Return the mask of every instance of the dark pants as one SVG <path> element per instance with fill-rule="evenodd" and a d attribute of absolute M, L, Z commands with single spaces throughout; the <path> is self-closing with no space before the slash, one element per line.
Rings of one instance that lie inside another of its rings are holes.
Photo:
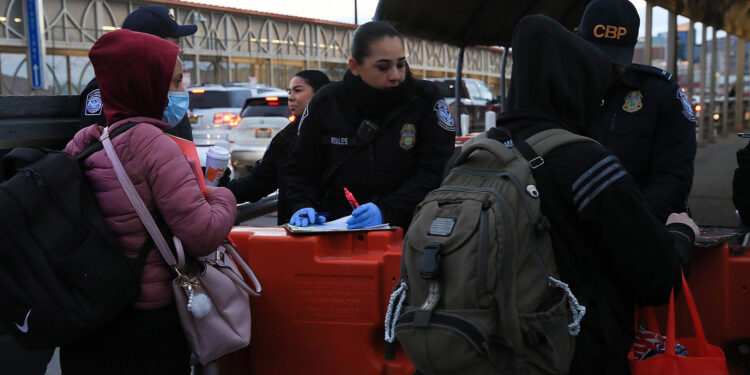
<path fill-rule="evenodd" d="M 64 375 L 93 374 L 135 374 L 139 375 L 154 374 L 174 375 L 190 373 L 189 361 L 191 352 L 183 332 L 175 305 L 171 304 L 166 307 L 154 310 L 145 310 L 129 309 L 113 322 L 99 332 L 71 345 L 62 347 L 60 353 L 61 368 Z"/>
<path fill-rule="evenodd" d="M 41 375 L 45 374 L 47 366 L 54 353 L 54 348 L 44 349 L 25 349 L 10 333 L 0 333 L 0 374 L 29 375 Z"/>

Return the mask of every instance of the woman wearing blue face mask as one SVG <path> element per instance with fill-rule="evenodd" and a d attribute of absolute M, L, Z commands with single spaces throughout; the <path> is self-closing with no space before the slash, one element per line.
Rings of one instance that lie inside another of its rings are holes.
<path fill-rule="evenodd" d="M 178 82 L 172 81 L 169 88 L 168 97 L 169 101 L 165 109 L 162 121 L 169 123 L 173 127 L 179 125 L 187 113 L 189 105 L 189 96 L 182 84 L 182 77 Z"/>
<path fill-rule="evenodd" d="M 150 212 L 159 214 L 166 229 L 181 239 L 186 251 L 195 257 L 206 255 L 217 247 L 230 232 L 235 218 L 236 200 L 229 189 L 209 187 L 207 196 L 203 195 L 192 169 L 177 145 L 164 131 L 171 124 L 161 120 L 166 112 L 174 113 L 177 119 L 185 105 L 171 98 L 178 92 L 182 92 L 182 66 L 176 45 L 155 36 L 126 30 L 117 30 L 103 34 L 88 53 L 101 88 L 103 106 L 109 131 L 116 132 L 119 127 L 132 123 L 137 124 L 112 140 L 113 147 L 125 170 Z M 87 158 L 81 165 L 92 186 L 106 223 L 117 237 L 125 256 L 133 259 L 146 252 L 141 278 L 141 294 L 136 302 L 105 327 L 74 343 L 64 346 L 59 353 L 63 374 L 153 374 L 190 375 L 190 350 L 180 323 L 171 286 L 174 275 L 152 243 L 145 229 L 119 183 L 109 158 L 101 149 Z M 102 126 L 92 125 L 78 132 L 64 150 L 71 156 L 77 155 L 100 138 L 104 131 Z"/>

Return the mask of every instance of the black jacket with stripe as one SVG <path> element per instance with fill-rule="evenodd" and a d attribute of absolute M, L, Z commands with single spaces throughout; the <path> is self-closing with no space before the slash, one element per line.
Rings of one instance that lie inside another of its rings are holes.
<path fill-rule="evenodd" d="M 679 286 L 681 265 L 687 269 L 694 236 L 692 230 L 684 224 L 663 225 L 648 209 L 642 195 L 641 190 L 616 157 L 599 144 L 592 142 L 568 144 L 550 152 L 543 159 L 553 178 L 554 186 L 539 185 L 542 212 L 551 222 L 551 236 L 561 277 L 587 309 L 576 345 L 576 352 L 570 374 L 629 374 L 626 356 L 634 338 L 634 305 L 660 305 L 666 303 L 671 289 Z M 524 139 L 540 131 L 559 126 L 552 124 L 519 122 L 509 125 L 514 137 Z M 562 204 L 544 198 L 558 193 Z"/>
<path fill-rule="evenodd" d="M 630 374 L 626 357 L 634 338 L 634 305 L 657 305 L 667 303 L 672 287 L 679 287 L 681 262 L 688 260 L 694 235 L 688 225 L 676 224 L 667 227 L 648 210 L 639 187 L 617 158 L 598 143 L 584 142 L 561 146 L 543 157 L 550 183 L 544 184 L 537 181 L 542 211 L 551 223 L 550 232 L 560 275 L 587 310 L 583 319 L 570 374 Z M 597 48 L 545 16 L 538 15 L 522 18 L 515 31 L 513 41 L 513 73 L 506 111 L 497 119 L 500 125 L 508 128 L 516 141 L 552 127 L 560 127 L 577 134 L 591 137 L 590 129 L 599 111 L 612 70 L 608 57 Z"/>

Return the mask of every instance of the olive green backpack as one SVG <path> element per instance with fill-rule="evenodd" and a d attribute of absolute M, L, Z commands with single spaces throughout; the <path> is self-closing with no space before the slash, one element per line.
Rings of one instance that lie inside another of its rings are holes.
<path fill-rule="evenodd" d="M 566 374 L 572 359 L 581 319 L 585 313 L 566 284 L 560 281 L 549 233 L 549 223 L 542 213 L 532 169 L 543 164 L 542 156 L 554 148 L 571 143 L 591 140 L 560 129 L 542 131 L 525 141 L 539 156 L 528 162 L 511 142 L 500 143 L 483 133 L 466 143 L 453 168 L 437 190 L 431 191 L 417 207 L 403 246 L 401 279 L 391 298 L 386 319 L 386 341 L 397 339 L 419 372 L 426 374 Z"/>

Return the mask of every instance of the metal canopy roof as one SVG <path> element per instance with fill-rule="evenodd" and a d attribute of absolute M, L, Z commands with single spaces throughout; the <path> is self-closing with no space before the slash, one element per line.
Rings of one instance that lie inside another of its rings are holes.
<path fill-rule="evenodd" d="M 525 15 L 541 13 L 553 18 L 571 30 L 576 27 L 589 0 L 389 0 L 380 0 L 374 19 L 388 22 L 402 33 L 458 46 L 493 45 L 510 46 L 513 30 L 518 21 Z M 746 39 L 750 39 L 750 0 L 652 0 L 653 4 L 675 12 L 698 22 L 702 22 Z"/>
<path fill-rule="evenodd" d="M 525 15 L 541 13 L 557 20 L 571 30 L 577 26 L 588 0 L 462 0 L 380 0 L 374 18 L 391 24 L 402 33 L 459 46 L 486 45 L 510 46 L 514 28 L 518 21 Z"/>
<path fill-rule="evenodd" d="M 676 12 L 678 14 L 691 19 L 728 32 L 744 39 L 750 39 L 750 1 L 746 0 L 651 0 L 654 5 Z"/>

